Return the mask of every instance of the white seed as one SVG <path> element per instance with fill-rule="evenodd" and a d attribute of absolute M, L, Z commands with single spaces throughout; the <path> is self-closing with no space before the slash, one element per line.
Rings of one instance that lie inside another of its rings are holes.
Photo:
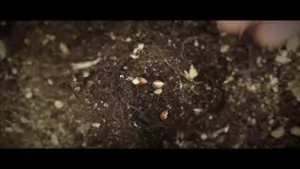
<path fill-rule="evenodd" d="M 199 44 L 198 40 L 195 40 L 194 42 L 194 46 L 197 47 L 199 46 Z"/>
<path fill-rule="evenodd" d="M 202 140 L 206 140 L 208 138 L 207 134 L 203 133 L 202 132 L 201 136 L 200 136 Z"/>
<path fill-rule="evenodd" d="M 50 79 L 47 80 L 47 81 L 49 85 L 53 85 L 54 84 L 52 80 Z"/>
<path fill-rule="evenodd" d="M 63 55 L 69 55 L 70 53 L 70 52 L 66 44 L 64 43 L 60 43 L 59 47 Z"/>
<path fill-rule="evenodd" d="M 126 40 L 124 41 L 129 42 L 132 40 L 129 36 L 127 39 L 126 37 Z"/>
<path fill-rule="evenodd" d="M 139 84 L 146 84 L 147 82 L 147 80 L 145 78 L 141 77 L 137 78 L 139 79 Z"/>
<path fill-rule="evenodd" d="M 33 93 L 31 92 L 27 92 L 25 95 L 25 96 L 27 99 L 31 99 L 33 97 Z"/>
<path fill-rule="evenodd" d="M 280 127 L 275 130 L 271 132 L 271 136 L 277 139 L 283 137 L 285 132 L 285 129 L 282 127 Z"/>
<path fill-rule="evenodd" d="M 161 88 L 166 84 L 161 81 L 158 80 L 153 82 L 153 86 L 156 88 Z"/>
<path fill-rule="evenodd" d="M 229 45 L 225 44 L 226 45 L 222 45 L 220 49 L 221 54 L 222 53 L 224 53 L 228 52 L 228 51 L 230 47 Z"/>
<path fill-rule="evenodd" d="M 55 100 L 54 103 L 55 108 L 60 109 L 62 108 L 64 104 L 63 103 L 63 102 L 59 100 Z"/>
<path fill-rule="evenodd" d="M 12 68 L 12 74 L 16 75 L 18 73 L 18 69 L 16 68 Z"/>
<path fill-rule="evenodd" d="M 154 92 L 155 94 L 160 95 L 162 93 L 162 89 L 156 89 Z"/>
<path fill-rule="evenodd" d="M 90 73 L 86 71 L 83 72 L 83 77 L 85 78 L 89 77 Z"/>
<path fill-rule="evenodd" d="M 139 55 L 134 54 L 130 54 L 131 59 L 132 58 L 135 59 L 139 58 Z"/>
<path fill-rule="evenodd" d="M 144 49 L 144 44 L 142 43 L 140 44 L 138 44 L 137 49 L 140 51 Z"/>
<path fill-rule="evenodd" d="M 164 111 L 162 112 L 161 112 L 160 116 L 161 120 L 166 120 L 168 116 L 168 111 Z"/>
<path fill-rule="evenodd" d="M 138 78 L 136 78 L 132 80 L 132 82 L 134 85 L 138 85 L 140 83 Z"/>
<path fill-rule="evenodd" d="M 92 127 L 99 128 L 100 127 L 100 123 L 92 123 Z"/>
<path fill-rule="evenodd" d="M 290 133 L 295 136 L 300 137 L 300 128 L 296 126 L 292 128 L 291 127 Z"/>

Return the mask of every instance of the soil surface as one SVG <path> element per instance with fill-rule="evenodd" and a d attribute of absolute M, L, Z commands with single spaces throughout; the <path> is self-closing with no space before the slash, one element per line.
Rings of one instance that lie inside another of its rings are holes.
<path fill-rule="evenodd" d="M 292 92 L 287 88 L 288 82 L 294 79 L 299 72 L 299 59 L 295 52 L 288 55 L 293 61 L 283 65 L 274 60 L 279 51 L 264 50 L 254 44 L 247 34 L 241 38 L 220 34 L 213 22 L 203 21 L 96 21 L 82 22 L 27 21 L 12 23 L 9 28 L 11 35 L 6 41 L 8 48 L 8 56 L 0 63 L 0 147 L 22 147 L 29 148 L 36 147 L 49 148 L 53 147 L 76 148 L 80 147 L 101 148 L 269 148 L 300 147 L 300 129 L 295 126 L 300 125 L 300 106 Z M 162 91 L 156 90 L 153 82 L 158 80 L 164 83 Z M 142 77 L 148 82 L 143 84 L 134 84 L 136 77 Z M 192 66 L 195 77 L 186 76 Z M 90 67 L 73 70 L 77 65 Z"/>

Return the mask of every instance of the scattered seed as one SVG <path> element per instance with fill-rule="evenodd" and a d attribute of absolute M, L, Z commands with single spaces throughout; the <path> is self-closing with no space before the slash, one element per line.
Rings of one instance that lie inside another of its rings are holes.
<path fill-rule="evenodd" d="M 300 137 L 300 127 L 295 126 L 291 128 L 290 131 L 291 134 L 297 137 Z"/>
<path fill-rule="evenodd" d="M 92 123 L 92 127 L 97 128 L 101 127 L 100 126 L 100 123 Z"/>
<path fill-rule="evenodd" d="M 288 52 L 286 50 L 282 50 L 280 54 L 276 56 L 275 61 L 280 64 L 286 64 L 292 61 L 289 57 L 288 59 Z"/>
<path fill-rule="evenodd" d="M 193 110 L 196 116 L 197 114 L 197 116 L 200 115 L 201 112 L 203 112 L 203 109 L 199 108 L 194 108 Z"/>
<path fill-rule="evenodd" d="M 200 137 L 201 137 L 202 140 L 207 140 L 208 136 L 206 135 L 208 134 L 202 133 Z"/>
<path fill-rule="evenodd" d="M 138 44 L 137 49 L 140 51 L 144 49 L 144 44 L 142 43 L 140 44 Z"/>
<path fill-rule="evenodd" d="M 198 76 L 198 72 L 197 71 L 193 65 L 190 65 L 189 73 L 187 73 L 189 74 L 185 73 L 188 79 L 192 80 L 196 77 Z"/>
<path fill-rule="evenodd" d="M 166 120 L 168 116 L 168 111 L 166 110 L 162 112 L 161 112 L 160 116 L 161 120 Z"/>
<path fill-rule="evenodd" d="M 64 43 L 60 43 L 59 47 L 63 55 L 68 56 L 66 55 L 70 55 L 70 52 L 66 44 Z"/>
<path fill-rule="evenodd" d="M 71 65 L 73 69 L 73 70 L 77 70 L 84 69 L 91 67 L 99 63 L 102 59 L 101 57 L 98 58 L 92 61 L 89 61 L 77 63 L 72 63 Z"/>
<path fill-rule="evenodd" d="M 199 46 L 199 44 L 198 40 L 195 40 L 194 42 L 194 46 L 197 47 Z"/>
<path fill-rule="evenodd" d="M 153 82 L 153 86 L 156 88 L 161 88 L 166 84 L 161 81 L 158 80 Z"/>
<path fill-rule="evenodd" d="M 103 105 L 104 107 L 108 107 L 110 106 L 106 103 L 104 103 Z"/>
<path fill-rule="evenodd" d="M 285 129 L 282 127 L 280 127 L 275 130 L 271 132 L 271 135 L 272 137 L 277 139 L 283 137 L 285 132 Z"/>
<path fill-rule="evenodd" d="M 138 85 L 140 83 L 138 78 L 136 78 L 132 80 L 132 82 L 134 85 Z"/>
<path fill-rule="evenodd" d="M 51 137 L 51 143 L 56 146 L 60 145 L 59 144 L 59 141 L 56 135 L 54 134 L 52 134 Z"/>
<path fill-rule="evenodd" d="M 30 91 L 31 92 L 27 92 L 25 95 L 25 96 L 27 99 L 31 99 L 33 97 L 33 93 Z"/>
<path fill-rule="evenodd" d="M 145 78 L 141 77 L 139 77 L 138 80 L 139 80 L 139 84 L 146 84 L 147 82 L 147 80 Z"/>
<path fill-rule="evenodd" d="M 130 57 L 134 59 L 140 58 L 139 57 L 139 55 L 135 54 L 130 54 Z"/>
<path fill-rule="evenodd" d="M 25 38 L 24 41 L 25 45 L 29 46 L 31 44 L 31 40 L 29 38 Z"/>
<path fill-rule="evenodd" d="M 47 80 L 47 81 L 49 85 L 53 85 L 55 83 L 50 79 Z"/>
<path fill-rule="evenodd" d="M 54 103 L 55 108 L 60 109 L 62 108 L 64 104 L 63 103 L 63 102 L 59 100 L 55 100 Z"/>
<path fill-rule="evenodd" d="M 163 90 L 161 89 L 156 89 L 154 92 L 155 94 L 160 95 L 161 94 Z"/>
<path fill-rule="evenodd" d="M 126 38 L 125 42 L 126 41 L 127 42 L 131 42 L 132 39 L 130 37 Z"/>
<path fill-rule="evenodd" d="M 85 78 L 89 77 L 90 73 L 86 71 L 84 71 L 83 74 L 83 78 Z"/>
<path fill-rule="evenodd" d="M 16 68 L 12 68 L 12 74 L 15 75 L 18 73 L 18 69 Z"/>
<path fill-rule="evenodd" d="M 220 49 L 220 52 L 224 54 L 225 53 L 227 53 L 230 47 L 229 45 L 225 44 L 226 45 L 222 45 Z"/>

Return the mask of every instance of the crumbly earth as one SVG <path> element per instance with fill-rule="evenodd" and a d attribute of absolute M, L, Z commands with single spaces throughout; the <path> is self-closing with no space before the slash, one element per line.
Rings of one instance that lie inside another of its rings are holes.
<path fill-rule="evenodd" d="M 202 21 L 85 21 L 68 22 L 40 21 L 13 22 L 11 36 L 8 41 L 9 55 L 0 65 L 0 146 L 7 148 L 13 147 L 38 148 L 77 148 L 81 147 L 98 148 L 269 148 L 300 147 L 299 134 L 291 134 L 290 129 L 300 125 L 300 107 L 295 97 L 287 87 L 288 83 L 298 76 L 300 59 L 294 52 L 288 55 L 293 61 L 283 65 L 274 61 L 278 51 L 269 52 L 255 45 L 247 35 L 241 38 L 221 35 L 212 22 Z M 86 69 L 74 70 L 72 64 L 95 60 L 95 62 Z M 154 94 L 155 89 L 152 83 L 157 80 L 164 82 L 161 94 Z M 188 72 L 192 64 L 199 74 L 192 80 L 187 77 L 185 72 Z M 135 85 L 131 81 L 137 77 L 144 77 L 148 83 Z M 159 115 L 164 111 L 168 111 L 167 119 L 162 120 Z"/>

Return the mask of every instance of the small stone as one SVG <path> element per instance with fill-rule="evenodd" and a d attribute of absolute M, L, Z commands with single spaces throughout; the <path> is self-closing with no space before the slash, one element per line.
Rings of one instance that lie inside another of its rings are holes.
<path fill-rule="evenodd" d="M 207 140 L 208 136 L 207 134 L 203 133 L 202 133 L 200 137 L 201 137 L 202 140 Z"/>
<path fill-rule="evenodd" d="M 56 146 L 60 145 L 59 144 L 59 141 L 56 135 L 54 134 L 52 134 L 51 137 L 51 143 Z"/>
<path fill-rule="evenodd" d="M 290 131 L 291 134 L 297 137 L 300 137 L 300 127 L 295 126 L 291 128 Z"/>
<path fill-rule="evenodd" d="M 226 45 L 222 45 L 220 49 L 220 52 L 224 54 L 225 53 L 227 53 L 230 47 L 229 45 L 225 44 Z"/>
<path fill-rule="evenodd" d="M 31 99 L 33 97 L 33 93 L 31 92 L 27 92 L 25 95 L 25 96 L 27 99 Z"/>
<path fill-rule="evenodd" d="M 272 137 L 277 139 L 283 137 L 285 132 L 285 129 L 282 127 L 280 127 L 275 130 L 271 132 L 271 135 Z"/>
<path fill-rule="evenodd" d="M 100 123 L 92 123 L 92 127 L 97 128 L 101 127 L 100 126 Z"/>
<path fill-rule="evenodd" d="M 154 94 L 159 95 L 161 94 L 163 90 L 161 89 L 156 89 L 154 92 Z"/>
<path fill-rule="evenodd" d="M 63 102 L 59 100 L 55 100 L 54 103 L 55 108 L 60 109 L 62 108 L 64 104 L 63 103 Z"/>

